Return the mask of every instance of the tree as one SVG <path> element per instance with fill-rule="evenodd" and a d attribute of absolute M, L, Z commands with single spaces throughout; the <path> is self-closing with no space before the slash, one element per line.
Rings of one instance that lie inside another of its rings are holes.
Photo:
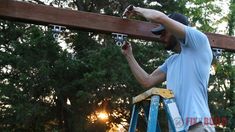
<path fill-rule="evenodd" d="M 211 83 L 211 87 L 213 88 L 210 93 L 210 101 L 211 99 L 210 105 L 212 108 L 212 112 L 215 117 L 219 117 L 220 121 L 216 120 L 224 126 L 223 128 L 218 127 L 218 130 L 222 130 L 222 129 L 230 131 L 234 131 L 235 121 L 234 119 L 235 115 L 235 106 L 234 101 L 235 97 L 235 89 L 234 91 L 235 85 L 235 80 L 234 82 L 235 76 L 235 72 L 234 61 L 235 63 L 234 56 L 235 58 L 234 53 L 228 52 L 224 52 L 219 60 L 215 61 L 214 66 L 216 70 L 216 73 L 212 76 Z M 222 19 L 228 22 L 228 35 L 232 36 L 234 35 L 235 11 L 234 5 L 234 1 L 230 1 L 230 13 Z"/>
<path fill-rule="evenodd" d="M 33 131 L 39 131 L 43 130 L 45 123 L 54 119 L 52 110 L 54 105 L 52 101 L 48 99 L 52 96 L 53 89 L 52 86 L 53 81 L 51 77 L 53 64 L 59 56 L 60 48 L 57 42 L 56 44 L 49 32 L 42 32 L 41 28 L 37 26 L 28 25 L 24 24 L 12 23 L 1 21 L 1 50 L 0 54 L 1 58 L 1 89 L 0 93 L 1 101 L 1 129 L 5 131 L 9 130 L 10 131 L 28 130 Z"/>

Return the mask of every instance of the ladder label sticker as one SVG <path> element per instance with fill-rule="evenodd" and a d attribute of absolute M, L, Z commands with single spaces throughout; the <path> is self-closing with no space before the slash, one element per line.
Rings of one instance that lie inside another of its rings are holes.
<path fill-rule="evenodd" d="M 179 113 L 178 109 L 176 105 L 176 103 L 169 103 L 168 105 L 167 103 L 169 110 L 170 114 L 172 119 L 177 131 L 182 131 L 183 129 L 183 122 Z"/>

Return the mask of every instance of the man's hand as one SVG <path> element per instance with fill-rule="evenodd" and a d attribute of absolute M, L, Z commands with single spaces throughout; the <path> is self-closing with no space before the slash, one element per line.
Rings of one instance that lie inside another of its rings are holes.
<path fill-rule="evenodd" d="M 132 47 L 130 43 L 126 41 L 125 41 L 122 47 L 121 46 L 123 55 L 127 56 L 128 55 L 132 55 Z"/>
<path fill-rule="evenodd" d="M 126 11 L 124 11 L 122 16 L 126 16 L 128 18 L 136 14 L 135 8 L 137 8 L 132 5 L 130 5 L 124 10 Z"/>

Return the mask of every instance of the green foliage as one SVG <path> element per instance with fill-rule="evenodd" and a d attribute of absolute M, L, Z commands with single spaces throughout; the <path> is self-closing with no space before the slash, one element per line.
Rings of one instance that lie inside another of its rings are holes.
<path fill-rule="evenodd" d="M 220 119 L 225 118 L 225 120 L 226 120 L 224 124 L 225 128 L 223 129 L 228 130 L 233 130 L 235 121 L 234 119 L 235 115 L 234 107 L 235 105 L 234 103 L 235 95 L 234 89 L 235 85 L 235 80 L 234 82 L 235 76 L 235 68 L 232 63 L 234 63 L 234 54 L 228 53 L 224 53 L 222 59 L 213 66 L 216 67 L 216 74 L 212 76 L 211 77 L 210 81 L 210 85 L 212 89 L 209 94 L 209 98 L 210 102 L 209 103 L 213 117 L 219 117 Z M 219 126 L 217 130 L 220 130 Z"/>
<path fill-rule="evenodd" d="M 137 82 L 133 76 L 125 59 L 121 53 L 120 48 L 115 45 L 113 39 L 108 35 L 79 31 L 71 31 L 66 35 L 62 35 L 68 49 L 72 49 L 73 53 L 62 49 L 54 39 L 51 32 L 42 27 L 33 25 L 0 21 L 0 64 L 1 69 L 0 74 L 0 130 L 5 131 L 104 131 L 109 130 L 112 125 L 116 125 L 124 122 L 128 123 L 130 119 L 131 101 L 132 97 L 144 91 L 145 91 Z M 55 0 L 48 4 L 61 7 L 67 6 L 79 10 L 99 13 L 116 16 L 120 16 L 127 5 L 132 4 L 139 6 L 160 10 L 166 13 L 179 12 L 188 15 L 193 25 L 200 24 L 198 28 L 206 32 L 214 32 L 213 24 L 208 16 L 212 14 L 218 14 L 221 8 L 214 6 L 212 1 L 193 0 L 189 1 L 161 0 L 157 1 L 163 6 L 149 4 L 153 1 L 129 0 L 111 0 L 107 1 L 103 0 L 96 1 L 92 0 L 77 0 L 71 1 L 59 0 Z M 234 82 L 235 73 L 234 68 L 234 54 L 230 53 L 224 53 L 221 60 L 222 62 L 217 63 L 217 71 L 215 75 L 211 76 L 210 84 L 213 88 L 209 94 L 210 107 L 213 116 L 227 117 L 228 121 L 224 129 L 229 130 L 234 130 L 234 113 L 235 109 Z M 162 46 L 155 42 L 147 42 L 139 40 L 130 40 L 137 60 L 144 69 L 150 73 L 165 61 L 169 53 L 163 50 Z M 109 113 L 109 121 L 105 123 L 100 120 L 96 120 L 92 121 L 89 117 L 96 116 L 96 112 L 104 110 Z M 231 32 L 234 31 L 234 13 L 230 13 L 230 22 Z M 137 126 L 140 131 L 145 131 L 145 124 Z M 161 112 L 159 117 L 163 118 L 165 113 Z M 30 0 L 42 4 L 40 0 Z M 163 131 L 166 130 L 167 124 L 163 126 Z M 232 4 L 230 10 L 234 9 Z M 164 87 L 163 84 L 157 87 Z M 142 20 L 144 18 L 135 18 Z"/>
<path fill-rule="evenodd" d="M 59 54 L 60 49 L 57 43 L 54 42 L 51 36 L 48 32 L 43 33 L 41 27 L 30 26 L 19 24 L 15 24 L 1 21 L 1 50 L 0 54 L 1 58 L 1 89 L 0 93 L 1 101 L 1 129 L 4 130 L 22 131 L 29 130 L 33 131 L 38 129 L 38 131 L 43 130 L 45 123 L 49 120 L 53 119 L 55 117 L 48 117 L 47 114 L 50 113 L 51 107 L 54 104 L 51 102 L 47 102 L 46 97 L 52 96 L 51 93 L 51 88 L 52 84 L 50 76 L 52 70 L 51 69 L 52 65 Z"/>
<path fill-rule="evenodd" d="M 228 53 L 223 53 L 222 57 L 219 60 L 215 61 L 214 66 L 216 69 L 216 73 L 213 77 L 212 75 L 210 81 L 210 86 L 213 88 L 209 94 L 210 95 L 209 97 L 211 101 L 209 104 L 211 108 L 212 114 L 215 117 L 224 117 L 225 119 L 224 128 L 219 128 L 218 126 L 218 130 L 224 130 L 231 131 L 235 130 L 235 101 L 235 67 L 234 65 L 235 61 L 235 57 L 234 53 L 226 52 Z M 228 16 L 228 27 L 229 27 L 228 32 L 229 36 L 234 34 L 234 30 L 235 24 L 234 26 L 235 20 L 235 8 L 233 8 L 235 3 L 235 1 L 231 1 L 230 6 L 231 11 Z"/>

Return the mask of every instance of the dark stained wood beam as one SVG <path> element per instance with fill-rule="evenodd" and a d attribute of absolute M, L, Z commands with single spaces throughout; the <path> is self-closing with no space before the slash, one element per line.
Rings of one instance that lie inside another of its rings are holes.
<path fill-rule="evenodd" d="M 211 33 L 206 33 L 207 36 L 210 42 L 211 46 L 215 48 L 219 48 L 224 49 L 228 51 L 235 52 L 235 37 L 230 36 L 226 35 L 217 34 Z"/>
<path fill-rule="evenodd" d="M 156 36 L 149 32 L 153 27 L 157 27 L 157 25 L 151 23 L 138 21 L 134 20 L 124 19 L 117 17 L 110 16 L 87 12 L 77 11 L 67 9 L 57 8 L 49 6 L 34 4 L 9 0 L 0 0 L 0 18 L 5 19 L 24 22 L 29 23 L 45 25 L 54 24 L 64 26 L 71 29 L 85 29 L 89 31 L 95 31 L 103 33 L 121 33 L 126 34 L 132 37 L 141 39 L 150 40 L 156 40 Z"/>
<path fill-rule="evenodd" d="M 67 9 L 57 8 L 49 6 L 28 3 L 10 0 L 0 0 L 0 18 L 13 21 L 17 21 L 42 25 L 48 25 L 52 24 L 64 26 L 69 29 L 74 29 L 85 30 L 95 32 L 105 33 L 109 34 L 114 33 L 118 33 L 127 34 L 129 37 L 139 39 L 154 41 L 160 41 L 155 35 L 150 32 L 153 28 L 157 27 L 158 25 L 153 23 L 141 21 L 127 19 L 123 19 L 118 17 L 103 15 L 95 13 L 76 11 Z M 220 48 L 231 51 L 235 51 L 235 37 L 228 36 L 224 35 L 210 33 L 206 33 L 208 37 L 212 47 Z"/>

